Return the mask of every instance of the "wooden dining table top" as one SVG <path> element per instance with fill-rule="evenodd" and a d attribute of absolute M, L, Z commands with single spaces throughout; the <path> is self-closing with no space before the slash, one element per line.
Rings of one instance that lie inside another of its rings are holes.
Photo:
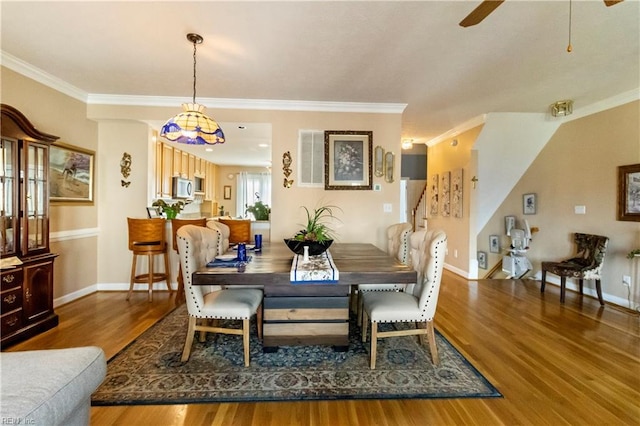
<path fill-rule="evenodd" d="M 396 259 L 374 245 L 365 243 L 334 243 L 328 249 L 339 272 L 339 280 L 336 285 L 378 284 L 393 283 L 406 284 L 415 283 L 417 279 L 417 273 L 410 267 L 401 263 Z M 284 242 L 264 242 L 261 252 L 247 251 L 252 257 L 251 261 L 246 264 L 243 271 L 228 267 L 205 267 L 193 273 L 192 278 L 193 285 L 291 285 L 290 278 L 290 272 L 293 258 L 295 254 L 291 252 Z"/>

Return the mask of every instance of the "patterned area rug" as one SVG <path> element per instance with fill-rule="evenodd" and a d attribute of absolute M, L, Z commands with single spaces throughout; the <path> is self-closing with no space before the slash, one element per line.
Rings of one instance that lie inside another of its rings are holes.
<path fill-rule="evenodd" d="M 431 361 L 428 345 L 419 345 L 416 336 L 379 339 L 376 370 L 369 369 L 369 343 L 362 344 L 359 330 L 352 321 L 351 327 L 352 335 L 348 352 L 336 352 L 329 346 L 282 346 L 274 353 L 264 353 L 254 329 L 252 333 L 250 367 L 243 367 L 241 336 L 207 334 L 207 342 L 201 343 L 195 338 L 189 362 L 182 363 L 180 359 L 187 331 L 186 305 L 182 305 L 153 326 L 110 360 L 106 379 L 92 397 L 92 405 L 182 404 L 189 403 L 253 401 L 364 399 L 500 397 L 500 393 L 441 335 L 436 335 L 441 363 L 435 368 Z"/>

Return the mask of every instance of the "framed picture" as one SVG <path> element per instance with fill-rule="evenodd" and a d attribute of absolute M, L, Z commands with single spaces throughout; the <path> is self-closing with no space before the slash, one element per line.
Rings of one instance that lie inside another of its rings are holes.
<path fill-rule="evenodd" d="M 478 251 L 477 254 L 477 259 L 479 268 L 483 269 L 487 269 L 487 253 L 483 251 Z"/>
<path fill-rule="evenodd" d="M 223 198 L 226 200 L 230 200 L 231 198 L 231 186 L 229 185 L 225 185 L 223 189 L 224 189 Z"/>
<path fill-rule="evenodd" d="M 493 253 L 499 253 L 500 251 L 500 243 L 499 236 L 497 235 L 490 235 L 489 238 L 489 242 L 490 252 Z"/>
<path fill-rule="evenodd" d="M 95 152 L 63 143 L 58 142 L 50 146 L 49 166 L 50 198 L 51 202 L 80 202 L 93 203 L 94 199 L 94 162 Z"/>
<path fill-rule="evenodd" d="M 325 169 L 324 174 L 325 190 L 372 190 L 372 154 L 373 144 L 372 131 L 324 131 L 325 141 L 324 147 L 325 161 Z"/>
<path fill-rule="evenodd" d="M 463 218 L 463 169 L 459 168 L 461 169 L 456 169 L 451 172 L 451 200 L 452 216 L 455 218 Z"/>
<path fill-rule="evenodd" d="M 634 165 L 618 166 L 618 200 L 617 219 L 621 221 L 640 221 L 640 164 L 632 164 Z"/>
<path fill-rule="evenodd" d="M 516 220 L 515 216 L 505 216 L 505 232 L 507 236 L 510 236 L 511 229 L 515 228 L 515 224 Z"/>
<path fill-rule="evenodd" d="M 441 178 L 440 197 L 441 207 L 441 211 L 442 217 L 450 217 L 450 172 L 448 171 L 442 173 Z"/>
<path fill-rule="evenodd" d="M 438 194 L 439 182 L 439 174 L 435 174 L 431 176 L 430 205 L 430 216 L 438 216 L 439 200 Z"/>
<path fill-rule="evenodd" d="M 523 197 L 523 214 L 528 215 L 532 214 L 536 214 L 536 194 L 532 193 L 528 194 L 524 194 Z"/>
<path fill-rule="evenodd" d="M 146 210 L 147 210 L 148 218 L 160 218 L 162 217 L 160 209 L 157 207 L 147 207 Z"/>

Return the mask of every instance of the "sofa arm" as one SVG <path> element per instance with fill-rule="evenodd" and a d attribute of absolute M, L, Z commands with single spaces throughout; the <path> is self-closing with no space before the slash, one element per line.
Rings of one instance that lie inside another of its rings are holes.
<path fill-rule="evenodd" d="M 15 352 L 5 352 L 0 354 L 0 373 L 1 377 L 0 402 L 0 418 L 6 423 L 33 425 L 89 425 L 91 395 L 102 382 L 106 374 L 106 364 L 104 352 L 99 347 L 80 347 L 76 348 Z"/>

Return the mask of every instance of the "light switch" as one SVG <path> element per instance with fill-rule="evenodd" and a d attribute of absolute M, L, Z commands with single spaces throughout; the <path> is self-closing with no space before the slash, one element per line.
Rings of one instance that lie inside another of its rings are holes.
<path fill-rule="evenodd" d="M 582 205 L 576 205 L 578 206 L 574 206 L 574 213 L 577 214 L 586 214 L 586 206 Z"/>
<path fill-rule="evenodd" d="M 386 213 L 391 213 L 392 211 L 392 204 L 390 203 L 384 203 L 383 206 L 383 211 Z"/>

